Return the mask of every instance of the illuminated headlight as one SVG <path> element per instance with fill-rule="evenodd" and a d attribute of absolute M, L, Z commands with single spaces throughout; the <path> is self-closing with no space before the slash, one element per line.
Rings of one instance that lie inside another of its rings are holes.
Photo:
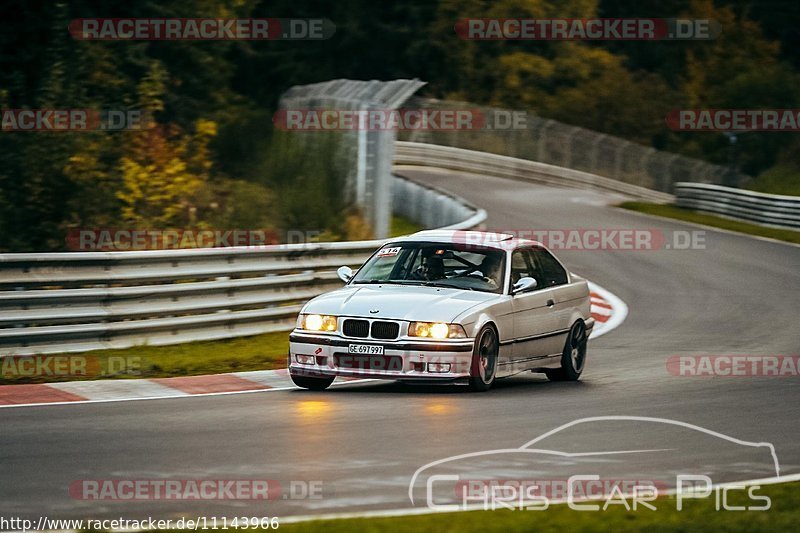
<path fill-rule="evenodd" d="M 297 328 L 313 331 L 331 332 L 337 330 L 337 320 L 336 316 L 312 314 L 302 314 L 298 317 Z"/>
<path fill-rule="evenodd" d="M 455 338 L 466 338 L 466 333 L 463 327 L 458 324 L 435 323 L 423 322 L 410 322 L 408 335 L 414 337 L 423 337 L 436 339 Z"/>

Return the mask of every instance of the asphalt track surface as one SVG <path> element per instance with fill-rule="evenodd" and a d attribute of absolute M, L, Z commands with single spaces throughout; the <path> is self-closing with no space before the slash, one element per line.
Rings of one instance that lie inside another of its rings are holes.
<path fill-rule="evenodd" d="M 797 377 L 684 377 L 671 375 L 665 366 L 669 356 L 712 354 L 800 354 L 800 323 L 798 319 L 800 248 L 706 229 L 706 249 L 641 251 L 558 251 L 568 266 L 619 296 L 629 307 L 628 319 L 614 332 L 592 341 L 582 382 L 554 384 L 535 374 L 502 381 L 488 394 L 472 394 L 458 387 L 415 387 L 382 382 L 347 384 L 319 393 L 297 390 L 174 399 L 0 409 L 0 516 L 67 518 L 213 516 L 288 516 L 410 508 L 409 483 L 417 468 L 449 456 L 518 447 L 555 428 L 581 418 L 614 415 L 663 418 L 687 423 L 745 441 L 773 443 L 782 475 L 800 473 L 800 390 Z M 707 474 L 715 483 L 775 476 L 775 468 L 765 451 L 682 426 L 637 420 L 599 421 L 572 426 L 538 442 L 535 447 L 582 454 L 615 451 L 637 452 L 594 456 L 505 453 L 470 459 L 449 471 L 472 479 L 507 478 L 564 479 L 573 474 L 597 474 L 604 478 L 656 480 L 674 486 L 676 473 Z M 414 179 L 449 190 L 486 209 L 489 229 L 629 228 L 658 230 L 670 238 L 674 231 L 698 230 L 695 226 L 644 216 L 610 207 L 620 198 L 604 193 L 551 187 L 464 174 L 417 170 L 403 172 Z M 277 480 L 284 490 L 275 501 L 88 501 L 71 497 L 68 488 L 74 481 L 90 479 L 241 479 L 245 478 Z M 312 481 L 322 488 L 322 497 L 303 497 L 302 483 Z"/>

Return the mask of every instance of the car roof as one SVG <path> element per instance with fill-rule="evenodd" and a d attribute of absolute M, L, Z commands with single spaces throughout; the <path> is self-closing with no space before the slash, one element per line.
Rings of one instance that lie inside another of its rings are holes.
<path fill-rule="evenodd" d="M 543 246 L 540 242 L 532 240 L 516 238 L 513 234 L 470 230 L 423 230 L 410 235 L 392 239 L 391 242 L 427 242 L 468 244 L 483 247 L 504 250 L 512 250 L 524 246 Z"/>

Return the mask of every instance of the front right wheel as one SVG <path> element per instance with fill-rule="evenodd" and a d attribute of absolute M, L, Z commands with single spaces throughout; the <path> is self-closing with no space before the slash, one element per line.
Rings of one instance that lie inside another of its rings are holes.
<path fill-rule="evenodd" d="M 552 381 L 578 381 L 584 368 L 587 350 L 587 343 L 588 339 L 584 322 L 580 320 L 573 324 L 567 337 L 562 355 L 561 368 L 546 371 L 546 376 Z"/>

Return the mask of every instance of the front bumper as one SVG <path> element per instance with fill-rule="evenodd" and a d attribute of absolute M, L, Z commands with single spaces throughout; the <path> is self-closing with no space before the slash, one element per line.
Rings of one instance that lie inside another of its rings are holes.
<path fill-rule="evenodd" d="M 436 341 L 405 338 L 389 341 L 343 337 L 339 335 L 320 335 L 292 332 L 290 339 L 289 369 L 291 374 L 323 377 L 330 376 L 425 381 L 450 381 L 469 377 L 474 341 L 470 338 Z M 348 353 L 349 344 L 383 346 L 384 355 L 365 355 Z"/>

